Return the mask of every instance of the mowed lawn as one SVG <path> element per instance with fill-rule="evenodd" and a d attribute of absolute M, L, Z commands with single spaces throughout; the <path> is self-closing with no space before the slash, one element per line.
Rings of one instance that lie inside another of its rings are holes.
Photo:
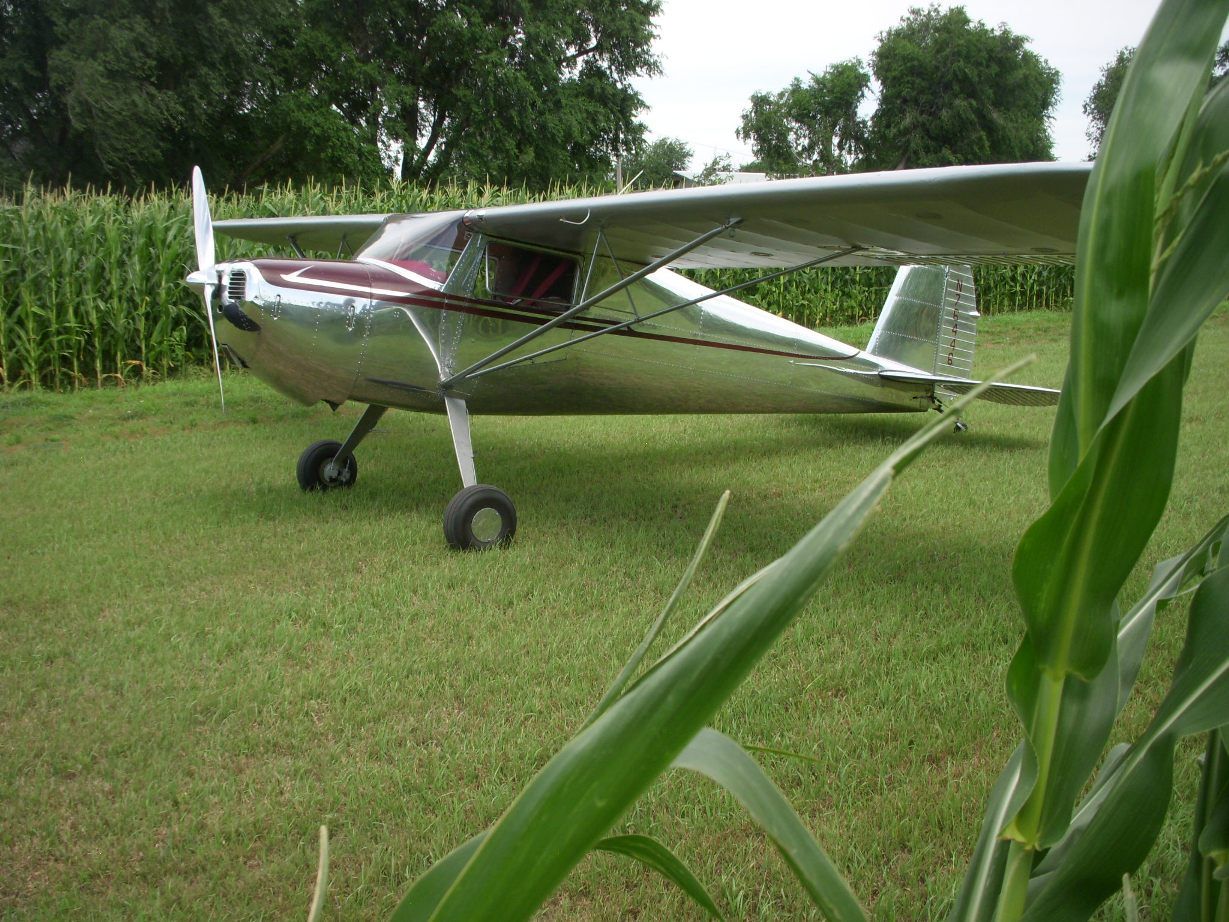
<path fill-rule="evenodd" d="M 247 376 L 229 374 L 225 417 L 208 378 L 76 394 L 0 393 L 0 915 L 15 918 L 302 918 L 310 900 L 320 823 L 333 834 L 329 917 L 384 918 L 426 865 L 493 821 L 582 720 L 670 594 L 722 490 L 734 491 L 724 526 L 665 644 L 738 581 L 782 553 L 919 424 L 922 417 L 744 417 L 476 418 L 479 479 L 504 487 L 517 503 L 522 525 L 511 549 L 480 555 L 449 552 L 441 534 L 442 509 L 460 485 L 443 417 L 393 413 L 359 451 L 360 481 L 353 491 L 304 496 L 293 479 L 296 456 L 311 440 L 344 437 L 360 408 L 298 408 Z M 1054 411 L 976 405 L 968 433 L 944 436 L 903 478 L 818 597 L 718 716 L 718 726 L 743 742 L 802 753 L 814 762 L 763 754 L 761 759 L 877 918 L 934 918 L 948 908 L 974 840 L 990 783 L 1021 734 L 1003 691 L 1004 671 L 1022 632 L 1008 572 L 1015 541 L 1045 504 L 1046 443 Z M 699 778 L 672 773 L 658 783 L 619 828 L 656 835 L 676 849 L 734 918 L 799 919 L 814 916 L 780 858 L 728 795 Z M 1229 314 L 1223 309 L 1208 323 L 1195 359 L 1172 505 L 1131 586 L 1141 590 L 1152 564 L 1185 548 L 1229 509 Z M 585 859 L 544 911 L 546 919 L 699 918 L 662 879 L 625 860 L 602 854 Z M 984 319 L 976 368 L 981 375 L 1035 350 L 1040 358 L 1018 380 L 1058 386 L 1064 369 L 1068 315 L 1038 314 Z M 1135 888 L 1153 914 L 1169 906 L 1181 874 L 1198 744 L 1179 750 L 1179 811 Z M 1136 704 L 1156 705 L 1182 637 L 1183 608 L 1174 605 L 1160 619 Z M 860 344 L 869 329 L 835 331 Z"/>

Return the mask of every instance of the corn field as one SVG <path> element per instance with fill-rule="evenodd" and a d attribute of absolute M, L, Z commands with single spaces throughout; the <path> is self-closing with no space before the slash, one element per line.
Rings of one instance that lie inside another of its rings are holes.
<path fill-rule="evenodd" d="M 0 201 L 0 387 L 69 389 L 165 378 L 189 366 L 210 362 L 207 328 L 198 297 L 182 281 L 195 262 L 188 191 L 152 191 L 132 197 L 89 189 L 45 190 L 27 187 L 14 199 Z M 561 187 L 541 193 L 476 184 L 424 189 L 401 183 L 372 188 L 305 185 L 213 197 L 215 218 L 378 212 L 415 212 L 496 205 L 595 194 L 596 189 Z M 813 328 L 864 322 L 874 318 L 891 285 L 894 268 L 818 269 L 778 279 L 740 294 L 746 301 Z M 976 269 L 981 312 L 1069 308 L 1074 277 L 1069 267 Z M 749 271 L 727 270 L 692 273 L 705 285 L 722 287 L 753 277 Z M 259 247 L 219 237 L 220 258 L 262 254 Z"/>

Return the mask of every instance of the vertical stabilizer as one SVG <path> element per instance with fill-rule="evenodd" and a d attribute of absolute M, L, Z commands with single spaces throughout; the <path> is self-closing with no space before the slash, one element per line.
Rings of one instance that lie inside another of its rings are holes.
<path fill-rule="evenodd" d="M 907 266 L 899 269 L 866 350 L 876 356 L 892 360 L 932 374 L 964 378 L 971 377 L 978 313 L 971 269 L 967 266 Z"/>

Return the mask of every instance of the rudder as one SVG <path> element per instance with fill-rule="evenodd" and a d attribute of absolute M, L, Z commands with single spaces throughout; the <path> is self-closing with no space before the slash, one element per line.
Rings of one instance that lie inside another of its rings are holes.
<path fill-rule="evenodd" d="M 866 349 L 874 355 L 904 364 L 931 374 L 962 378 L 971 378 L 978 315 L 974 283 L 970 266 L 906 266 L 899 269 Z"/>

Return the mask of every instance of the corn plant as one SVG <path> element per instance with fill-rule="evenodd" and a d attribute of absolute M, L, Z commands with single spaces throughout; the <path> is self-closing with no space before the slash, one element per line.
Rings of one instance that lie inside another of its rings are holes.
<path fill-rule="evenodd" d="M 1069 371 L 1051 442 L 1050 507 L 1021 538 L 1012 572 L 1027 630 L 1008 672 L 1008 691 L 1026 731 L 991 792 L 980 836 L 952 916 L 953 920 L 1086 919 L 1145 857 L 1168 810 L 1175 742 L 1184 735 L 1210 731 L 1189 875 L 1178 903 L 1183 918 L 1229 920 L 1229 754 L 1225 748 L 1229 706 L 1229 516 L 1181 556 L 1159 566 L 1144 597 L 1123 615 L 1116 599 L 1165 507 L 1173 473 L 1183 386 L 1198 327 L 1229 292 L 1229 80 L 1205 97 L 1207 75 L 1229 1 L 1165 0 L 1137 53 L 1090 182 L 1081 217 Z M 784 798 L 741 745 L 704 725 L 805 605 L 892 483 L 945 425 L 939 416 L 897 450 L 784 556 L 739 585 L 680 642 L 634 679 L 654 637 L 693 573 L 724 508 L 724 498 L 677 592 L 589 719 L 529 783 L 495 824 L 445 856 L 415 882 L 394 914 L 400 921 L 528 918 L 591 848 L 626 853 L 665 874 L 714 917 L 720 911 L 699 882 L 662 843 L 640 835 L 607 835 L 619 818 L 662 772 L 673 766 L 703 773 L 729 789 L 768 834 L 816 906 L 830 919 L 865 919 L 857 898 Z M 1111 729 L 1133 686 L 1156 613 L 1189 592 L 1188 636 L 1168 693 L 1141 737 L 1102 756 Z"/>

